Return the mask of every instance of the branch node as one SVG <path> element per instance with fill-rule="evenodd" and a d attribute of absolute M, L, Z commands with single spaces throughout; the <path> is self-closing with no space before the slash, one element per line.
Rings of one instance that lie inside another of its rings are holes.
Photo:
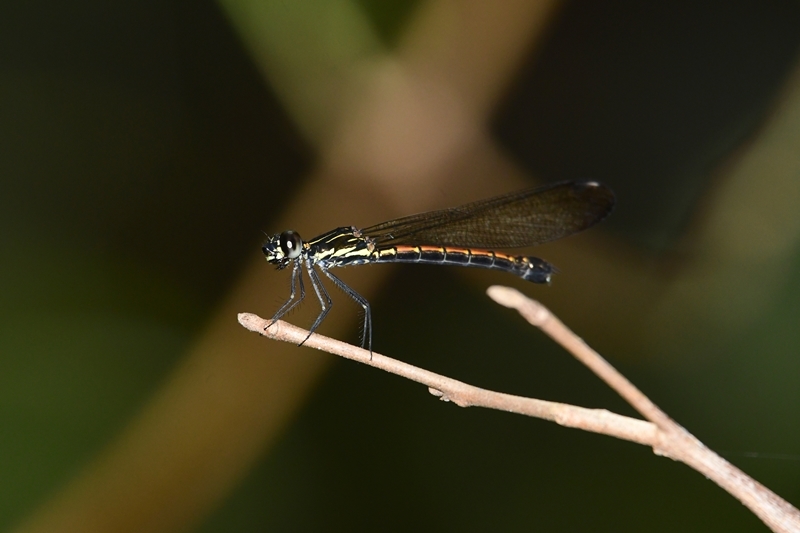
<path fill-rule="evenodd" d="M 451 401 L 449 397 L 444 391 L 431 387 L 428 388 L 430 394 L 437 397 L 438 398 L 442 401 L 447 402 Z"/>

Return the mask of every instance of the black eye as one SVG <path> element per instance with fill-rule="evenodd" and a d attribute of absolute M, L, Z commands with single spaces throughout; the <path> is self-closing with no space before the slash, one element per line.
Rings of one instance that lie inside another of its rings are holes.
<path fill-rule="evenodd" d="M 287 258 L 292 259 L 299 257 L 301 253 L 303 241 L 299 235 L 293 231 L 285 231 L 280 236 L 279 242 L 281 250 Z"/>

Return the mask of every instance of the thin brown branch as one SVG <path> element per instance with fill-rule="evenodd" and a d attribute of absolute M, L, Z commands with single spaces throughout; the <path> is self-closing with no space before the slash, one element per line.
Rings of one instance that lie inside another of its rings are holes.
<path fill-rule="evenodd" d="M 661 426 L 670 421 L 669 417 L 654 404 L 637 388 L 601 356 L 568 328 L 546 308 L 537 302 L 528 298 L 518 291 L 505 286 L 491 286 L 486 293 L 500 305 L 515 309 L 531 324 L 541 329 L 591 370 L 647 419 Z"/>
<path fill-rule="evenodd" d="M 559 403 L 505 394 L 476 387 L 373 352 L 371 357 L 369 351 L 325 336 L 314 334 L 303 345 L 320 350 L 378 368 L 427 386 L 432 394 L 445 401 L 450 401 L 462 407 L 476 406 L 501 410 L 554 421 L 561 425 L 604 434 L 652 446 L 656 444 L 656 426 L 651 423 L 619 415 L 600 409 L 590 409 Z M 273 339 L 298 344 L 308 336 L 308 331 L 279 320 L 267 328 L 270 321 L 249 313 L 242 313 L 237 316 L 240 323 L 248 329 Z"/>
<path fill-rule="evenodd" d="M 709 478 L 739 500 L 775 532 L 800 533 L 800 512 L 790 504 L 713 452 L 663 412 L 629 381 L 542 305 L 507 287 L 493 286 L 487 293 L 501 305 L 515 309 L 533 325 L 541 329 L 588 367 L 650 421 L 648 422 L 616 414 L 603 409 L 591 409 L 565 404 L 505 394 L 476 387 L 352 345 L 316 334 L 310 336 L 304 345 L 378 368 L 428 386 L 432 394 L 463 407 L 476 406 L 496 409 L 554 421 L 560 425 L 607 435 L 652 447 L 655 453 L 683 462 Z M 244 327 L 269 338 L 299 344 L 309 335 L 307 331 L 282 321 L 273 323 L 250 313 L 242 313 L 237 316 Z"/>
<path fill-rule="evenodd" d="M 582 362 L 634 407 L 657 426 L 656 444 L 653 448 L 655 453 L 683 462 L 712 480 L 740 501 L 762 520 L 772 531 L 800 533 L 800 511 L 709 449 L 685 429 L 672 420 L 648 398 L 539 302 L 530 299 L 515 289 L 501 286 L 492 286 L 487 292 L 492 299 L 504 306 L 515 309 L 531 324 L 539 328 Z"/>

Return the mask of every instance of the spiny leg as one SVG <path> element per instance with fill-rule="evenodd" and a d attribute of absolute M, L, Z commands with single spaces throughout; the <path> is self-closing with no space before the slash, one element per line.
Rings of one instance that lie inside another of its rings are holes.
<path fill-rule="evenodd" d="M 362 348 L 367 348 L 372 355 L 372 331 L 371 308 L 369 302 L 362 296 L 347 285 L 340 279 L 330 272 L 324 267 L 320 265 L 319 268 L 338 287 L 363 308 L 364 312 L 364 331 L 362 339 Z"/>
<path fill-rule="evenodd" d="M 285 302 L 272 318 L 270 322 L 266 327 L 268 328 L 302 302 L 305 297 L 305 291 L 302 276 L 301 266 L 299 261 L 294 261 L 292 271 L 291 290 L 289 299 Z M 296 289 L 299 284 L 299 298 L 295 301 Z"/>
<path fill-rule="evenodd" d="M 317 273 L 314 269 L 313 265 L 307 265 L 307 270 L 313 287 L 317 296 L 322 309 L 317 318 L 312 325 L 307 336 L 298 346 L 302 346 L 316 330 L 327 315 L 332 307 L 332 300 L 320 279 Z"/>

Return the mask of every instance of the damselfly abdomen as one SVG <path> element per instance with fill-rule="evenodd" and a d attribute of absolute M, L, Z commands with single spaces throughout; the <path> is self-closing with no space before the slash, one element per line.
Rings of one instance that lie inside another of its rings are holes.
<path fill-rule="evenodd" d="M 505 254 L 494 250 L 537 245 L 574 234 L 596 224 L 608 215 L 614 204 L 614 194 L 607 186 L 596 182 L 564 182 L 528 189 L 452 208 L 408 216 L 359 230 L 354 227 L 341 227 L 304 242 L 296 232 L 288 231 L 270 237 L 261 248 L 267 260 L 281 270 L 292 264 L 291 296 L 273 317 L 272 322 L 278 320 L 300 303 L 305 297 L 302 270 L 304 265 L 322 309 L 310 329 L 313 334 L 332 307 L 332 301 L 318 274 L 319 270 L 364 309 L 364 334 L 362 345 L 371 351 L 372 341 L 371 309 L 368 301 L 328 270 L 333 267 L 388 262 L 421 263 L 478 267 L 505 271 L 535 283 L 548 283 L 555 269 L 547 262 L 536 257 Z"/>

